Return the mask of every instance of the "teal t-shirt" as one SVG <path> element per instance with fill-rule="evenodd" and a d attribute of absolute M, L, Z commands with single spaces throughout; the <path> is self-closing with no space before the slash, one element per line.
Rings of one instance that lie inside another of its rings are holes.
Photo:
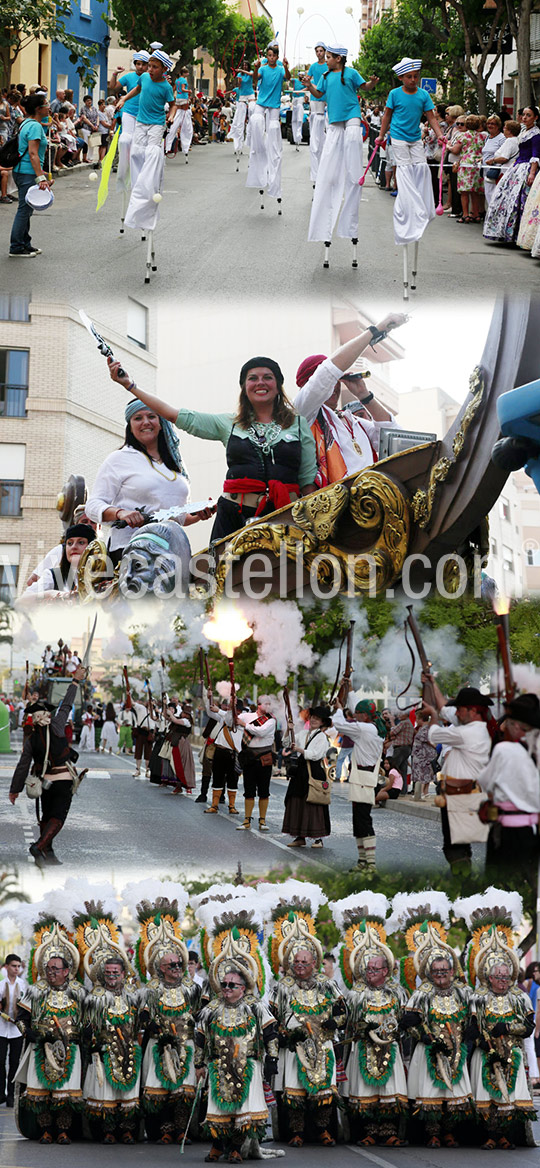
<path fill-rule="evenodd" d="M 139 84 L 141 78 L 134 70 L 120 77 L 118 83 L 125 88 L 126 92 L 129 92 Z M 125 102 L 121 112 L 126 112 L 136 118 L 138 114 L 139 104 L 139 93 L 132 98 Z"/>
<path fill-rule="evenodd" d="M 358 100 L 358 90 L 366 81 L 354 68 L 346 66 L 343 72 L 343 84 L 341 71 L 327 72 L 321 78 L 317 86 L 318 90 L 322 92 L 327 102 L 329 123 L 335 123 L 362 116 Z"/>
<path fill-rule="evenodd" d="M 259 72 L 259 81 L 257 103 L 261 106 L 268 108 L 279 108 L 281 104 L 281 96 L 283 83 L 285 79 L 285 68 L 279 61 L 275 67 L 271 67 L 267 64 L 262 66 Z"/>
<path fill-rule="evenodd" d="M 294 96 L 300 96 L 303 92 L 304 88 L 303 84 L 297 76 L 293 80 L 293 88 L 295 92 Z"/>
<path fill-rule="evenodd" d="M 391 126 L 392 139 L 396 141 L 415 142 L 421 138 L 420 126 L 420 120 L 423 113 L 434 109 L 434 104 L 428 92 L 420 88 L 414 93 L 406 93 L 404 89 L 401 87 L 391 90 L 386 102 L 386 107 L 392 111 Z"/>
<path fill-rule="evenodd" d="M 178 101 L 184 104 L 189 100 L 189 87 L 187 78 L 183 77 L 176 78 L 176 95 Z"/>
<path fill-rule="evenodd" d="M 38 141 L 38 153 L 41 166 L 43 166 L 47 144 L 47 136 L 41 124 L 33 119 L 27 119 L 22 124 L 19 133 L 18 143 L 21 160 L 13 169 L 21 174 L 34 174 L 34 168 L 30 159 L 28 145 L 29 141 Z"/>
<path fill-rule="evenodd" d="M 327 66 L 325 62 L 316 61 L 309 67 L 308 72 L 315 87 L 319 89 L 319 83 L 322 77 L 327 72 Z M 314 97 L 313 100 L 317 100 Z"/>
<path fill-rule="evenodd" d="M 254 94 L 253 82 L 251 74 L 240 72 L 237 73 L 237 78 L 240 96 L 250 96 Z"/>
<path fill-rule="evenodd" d="M 171 104 L 174 100 L 174 95 L 172 87 L 168 81 L 154 82 L 148 73 L 143 73 L 140 78 L 141 90 L 139 104 L 138 121 L 144 125 L 160 124 L 165 125 L 166 115 L 164 107 L 166 103 Z"/>

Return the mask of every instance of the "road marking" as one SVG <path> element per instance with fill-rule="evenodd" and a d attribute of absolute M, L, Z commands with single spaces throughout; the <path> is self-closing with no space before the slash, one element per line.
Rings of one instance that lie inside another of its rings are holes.
<path fill-rule="evenodd" d="M 351 1151 L 364 1157 L 383 1168 L 395 1168 L 395 1164 L 373 1153 L 369 1152 L 365 1149 L 350 1145 L 346 1145 L 347 1150 Z"/>

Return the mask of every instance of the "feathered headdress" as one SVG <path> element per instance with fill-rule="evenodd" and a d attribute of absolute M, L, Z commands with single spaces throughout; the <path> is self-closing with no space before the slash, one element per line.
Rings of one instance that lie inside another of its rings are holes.
<path fill-rule="evenodd" d="M 439 957 L 443 955 L 451 960 L 454 969 L 460 969 L 456 957 L 450 946 L 446 945 L 447 932 L 450 922 L 450 915 L 451 902 L 445 893 L 428 890 L 417 893 L 397 893 L 392 900 L 391 915 L 387 925 L 388 933 L 400 930 L 403 934 L 410 955 L 400 960 L 400 977 L 402 982 L 411 993 L 415 986 L 417 973 L 424 977 L 435 956 L 435 945 L 439 946 Z M 418 963 L 420 951 L 421 970 Z"/>
<path fill-rule="evenodd" d="M 508 964 L 508 952 L 514 948 L 513 930 L 521 923 L 523 915 L 523 902 L 519 893 L 503 891 L 492 886 L 484 894 L 465 898 L 458 898 L 454 903 L 453 908 L 456 915 L 464 920 L 472 934 L 467 946 L 465 956 L 465 967 L 468 980 L 473 988 L 480 972 L 484 973 L 484 962 L 480 960 L 481 952 L 488 947 L 492 956 L 495 951 L 493 936 L 495 932 L 499 944 L 506 952 L 505 960 Z M 516 954 L 512 952 L 512 969 L 517 959 Z"/>
<path fill-rule="evenodd" d="M 319 967 L 323 958 L 323 949 L 316 935 L 315 918 L 319 909 L 327 900 L 318 884 L 294 880 L 289 880 L 280 885 L 259 884 L 256 889 L 262 898 L 268 925 L 268 956 L 273 973 L 277 977 L 281 969 L 287 971 L 295 953 L 301 949 L 307 949 L 313 953 Z"/>
<path fill-rule="evenodd" d="M 17 924 L 23 938 L 30 946 L 30 953 L 27 968 L 27 977 L 29 984 L 33 984 L 40 978 L 44 977 L 45 966 L 52 957 L 61 957 L 68 963 L 71 977 L 76 977 L 80 961 L 79 954 L 69 927 L 70 921 L 69 911 L 60 894 L 62 890 L 57 890 L 48 894 L 38 903 L 17 905 Z"/>
<path fill-rule="evenodd" d="M 382 894 L 364 889 L 330 905 L 334 922 L 343 934 L 343 943 L 340 949 L 340 966 L 345 983 L 350 989 L 354 981 L 365 969 L 369 957 L 376 953 L 384 956 L 392 974 L 396 959 L 386 944 L 386 932 L 384 925 L 389 906 L 387 898 Z"/>
<path fill-rule="evenodd" d="M 133 916 L 138 919 L 140 926 L 140 935 L 137 941 L 135 952 L 135 965 L 143 981 L 150 977 L 157 977 L 157 966 L 166 952 L 176 952 L 181 958 L 184 971 L 187 967 L 188 953 L 182 934 L 182 924 L 188 904 L 188 895 L 182 886 L 174 883 L 155 880 L 145 880 L 127 885 L 123 890 L 122 899 Z"/>
<path fill-rule="evenodd" d="M 72 904 L 72 923 L 84 971 L 92 983 L 102 978 L 105 963 L 112 958 L 120 961 L 129 977 L 134 978 L 135 974 L 122 944 L 120 934 L 115 919 L 119 911 L 119 902 L 113 887 L 107 883 L 89 889 L 86 881 L 78 880 L 67 880 L 65 888 L 65 894 Z"/>
<path fill-rule="evenodd" d="M 266 975 L 259 942 L 262 938 L 263 920 L 254 889 L 250 889 L 251 896 L 245 895 L 224 899 L 218 893 L 218 898 L 199 905 L 196 914 L 201 926 L 201 959 L 208 973 L 211 986 L 216 993 L 224 972 L 235 970 L 240 973 L 245 980 L 249 990 L 262 996 L 265 988 Z"/>

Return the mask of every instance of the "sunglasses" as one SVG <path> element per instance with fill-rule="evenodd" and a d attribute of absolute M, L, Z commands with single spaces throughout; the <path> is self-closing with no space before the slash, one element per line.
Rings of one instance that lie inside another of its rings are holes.
<path fill-rule="evenodd" d="M 174 969 L 178 969 L 182 968 L 182 963 L 178 962 L 168 962 L 170 963 L 166 964 L 164 968 Z"/>
<path fill-rule="evenodd" d="M 234 989 L 241 988 L 242 983 L 238 983 L 229 981 L 222 981 L 221 984 L 221 988 L 226 989 Z"/>

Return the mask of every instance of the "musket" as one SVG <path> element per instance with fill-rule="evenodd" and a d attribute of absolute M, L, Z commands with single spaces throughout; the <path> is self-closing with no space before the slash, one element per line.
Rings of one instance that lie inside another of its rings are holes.
<path fill-rule="evenodd" d="M 206 677 L 206 687 L 207 691 L 210 691 L 210 702 L 212 705 L 213 699 L 213 690 L 209 668 L 209 664 L 207 655 L 201 647 L 199 651 L 200 679 L 202 692 L 204 695 L 204 681 Z"/>
<path fill-rule="evenodd" d="M 407 608 L 408 615 L 405 621 L 405 636 L 408 646 L 407 635 L 407 628 L 409 628 L 414 639 L 423 674 L 424 674 L 426 679 L 423 683 L 422 690 L 422 699 L 428 705 L 436 707 L 436 700 L 434 684 L 431 674 L 432 665 L 427 656 L 423 643 L 418 624 L 414 615 L 412 605 L 408 605 Z"/>
<path fill-rule="evenodd" d="M 231 688 L 231 695 L 230 699 L 232 719 L 232 728 L 235 729 L 237 725 L 236 693 L 234 674 L 234 656 L 228 657 L 229 672 Z"/>
<path fill-rule="evenodd" d="M 132 701 L 129 681 L 128 674 L 127 665 L 124 665 L 122 671 L 124 679 L 126 694 L 125 703 L 124 703 L 127 710 L 132 710 Z"/>
<path fill-rule="evenodd" d="M 505 692 L 505 702 L 511 702 L 515 696 L 516 690 L 516 684 L 514 680 L 510 650 L 509 635 L 509 613 L 495 613 L 495 622 L 501 661 L 503 669 Z"/>
<path fill-rule="evenodd" d="M 353 656 L 354 633 L 355 621 L 351 620 L 349 627 L 346 634 L 346 663 L 337 694 L 338 702 L 343 708 L 347 705 L 347 701 L 352 688 Z M 331 699 L 331 701 L 334 697 L 337 684 L 337 677 Z M 340 661 L 338 667 L 338 672 L 340 667 Z"/>
<path fill-rule="evenodd" d="M 95 634 L 97 623 L 97 615 L 96 613 L 94 620 L 91 632 L 90 633 L 85 652 L 81 664 L 86 669 L 89 667 L 90 655 L 92 645 Z"/>
<path fill-rule="evenodd" d="M 25 666 L 25 682 L 22 695 L 22 700 L 25 701 L 28 699 L 29 683 L 29 663 L 26 659 Z"/>
<path fill-rule="evenodd" d="M 287 728 L 289 739 L 289 744 L 291 749 L 295 749 L 295 738 L 294 723 L 288 686 L 286 684 L 283 689 L 283 698 L 286 712 L 287 724 Z"/>

